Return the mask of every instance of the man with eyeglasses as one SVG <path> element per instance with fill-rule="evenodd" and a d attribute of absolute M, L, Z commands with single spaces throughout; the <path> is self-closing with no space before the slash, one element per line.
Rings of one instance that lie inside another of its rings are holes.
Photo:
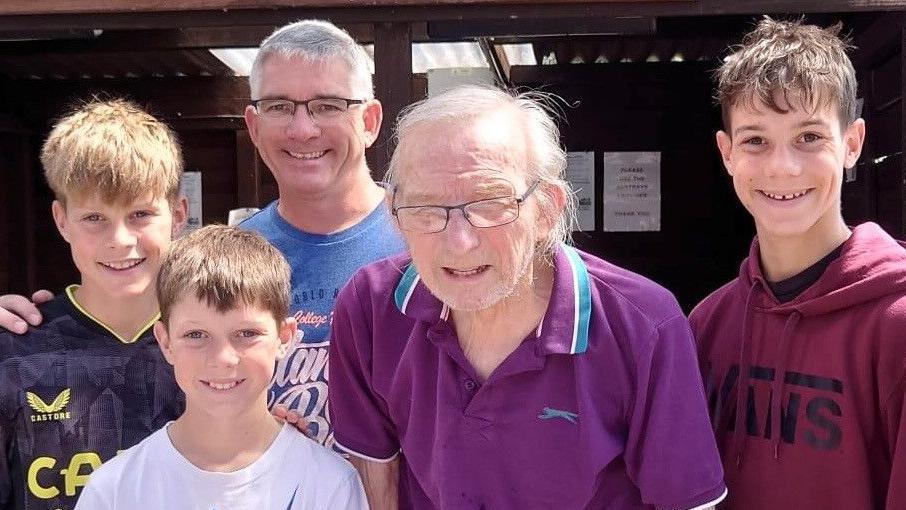
<path fill-rule="evenodd" d="M 325 21 L 307 20 L 283 26 L 262 42 L 249 77 L 252 100 L 244 115 L 252 140 L 277 182 L 279 198 L 241 225 L 260 233 L 285 255 L 292 269 L 290 307 L 298 323 L 297 345 L 277 365 L 268 403 L 278 409 L 276 413 L 295 422 L 300 414 L 307 421 L 311 437 L 330 447 L 333 441 L 326 408 L 327 392 L 327 349 L 335 296 L 357 268 L 405 249 L 383 203 L 385 191 L 374 182 L 363 154 L 374 141 L 382 124 L 381 104 L 375 99 L 366 53 L 346 32 Z M 26 327 L 20 316 L 35 324 L 41 321 L 37 309 L 22 296 L 1 296 L 0 301 L 0 326 L 19 332 Z"/>
<path fill-rule="evenodd" d="M 369 262 L 403 251 L 404 247 L 383 203 L 384 190 L 373 181 L 365 159 L 365 149 L 375 141 L 382 122 L 381 104 L 373 96 L 372 79 L 365 52 L 346 32 L 327 22 L 308 20 L 283 26 L 262 42 L 249 76 L 252 104 L 246 108 L 245 119 L 253 142 L 277 181 L 279 198 L 257 214 L 242 223 L 242 227 L 260 232 L 285 255 L 292 269 L 291 309 L 299 326 L 299 341 L 293 351 L 278 362 L 269 398 L 269 405 L 284 407 L 306 417 L 312 437 L 329 447 L 333 441 L 327 414 L 327 349 L 335 297 L 354 271 Z"/>
<path fill-rule="evenodd" d="M 371 264 L 356 273 L 337 299 L 330 351 L 331 409 L 338 448 L 347 452 L 362 475 L 372 509 L 396 508 L 397 493 L 414 508 L 525 509 L 575 508 L 618 509 L 702 509 L 712 507 L 726 495 L 722 469 L 709 422 L 690 329 L 673 295 L 656 284 L 566 245 L 576 207 L 563 175 L 567 163 L 555 122 L 532 96 L 472 86 L 456 89 L 420 102 L 401 117 L 397 128 L 399 141 L 387 177 L 390 206 L 410 252 Z"/>

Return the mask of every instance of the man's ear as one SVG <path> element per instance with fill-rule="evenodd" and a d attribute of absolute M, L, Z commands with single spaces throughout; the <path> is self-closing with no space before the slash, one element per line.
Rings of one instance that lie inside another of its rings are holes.
<path fill-rule="evenodd" d="M 171 340 L 165 324 L 160 320 L 154 323 L 153 330 L 154 334 L 163 355 L 169 364 L 173 365 L 171 345 Z"/>
<path fill-rule="evenodd" d="M 729 134 L 721 130 L 716 133 L 716 143 L 722 158 L 723 163 L 728 173 L 732 176 L 733 174 L 733 166 L 731 157 L 732 151 L 732 140 Z"/>
<path fill-rule="evenodd" d="M 278 350 L 278 359 L 281 359 L 287 355 L 293 347 L 296 335 L 297 327 L 297 320 L 293 317 L 288 317 L 279 324 L 279 336 L 280 344 Z"/>
<path fill-rule="evenodd" d="M 257 146 L 257 142 L 259 129 L 259 125 L 258 123 L 259 119 L 255 107 L 252 105 L 247 105 L 244 111 L 244 119 L 249 132 L 250 137 L 253 143 Z"/>
<path fill-rule="evenodd" d="M 864 142 L 866 128 L 864 120 L 859 118 L 852 123 L 843 134 L 846 151 L 844 162 L 845 168 L 851 168 L 855 166 L 861 154 Z"/>
<path fill-rule="evenodd" d="M 68 224 L 65 205 L 57 199 L 52 202 L 52 215 L 57 228 L 60 234 L 68 244 L 70 241 L 68 231 Z"/>
<path fill-rule="evenodd" d="M 181 233 L 186 224 L 188 215 L 187 209 L 188 207 L 186 196 L 180 195 L 176 202 L 171 207 L 172 224 L 171 231 L 171 237 L 175 238 Z"/>
<path fill-rule="evenodd" d="M 363 110 L 364 134 L 365 147 L 371 147 L 377 138 L 382 124 L 383 114 L 381 102 L 376 99 L 372 99 L 365 103 Z"/>

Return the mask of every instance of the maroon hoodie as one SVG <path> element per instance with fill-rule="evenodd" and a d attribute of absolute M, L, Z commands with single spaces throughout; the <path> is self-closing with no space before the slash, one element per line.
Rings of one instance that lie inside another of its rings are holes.
<path fill-rule="evenodd" d="M 792 301 L 781 305 L 773 295 L 760 268 L 757 239 L 753 242 L 749 257 L 742 263 L 739 277 L 708 296 L 691 314 L 690 321 L 699 346 L 699 358 L 709 400 L 711 418 L 724 466 L 729 495 L 722 509 L 906 509 L 906 418 L 904 404 L 906 368 L 906 248 L 875 224 L 866 223 L 856 227 L 839 255 L 817 281 Z"/>

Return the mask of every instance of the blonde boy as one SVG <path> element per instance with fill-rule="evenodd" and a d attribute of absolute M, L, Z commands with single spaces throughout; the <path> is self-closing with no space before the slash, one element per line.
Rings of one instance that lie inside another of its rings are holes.
<path fill-rule="evenodd" d="M 739 200 L 753 217 L 757 234 L 738 277 L 705 299 L 690 315 L 710 402 L 712 421 L 723 460 L 729 494 L 725 509 L 835 509 L 906 508 L 906 426 L 906 335 L 906 249 L 872 222 L 849 228 L 841 215 L 841 189 L 844 171 L 858 162 L 865 134 L 865 122 L 858 117 L 855 73 L 846 52 L 847 44 L 832 30 L 792 22 L 764 19 L 718 69 L 718 97 L 723 110 L 724 130 L 717 133 L 717 144 Z"/>
<path fill-rule="evenodd" d="M 151 332 L 159 313 L 153 284 L 163 255 L 185 219 L 185 202 L 177 195 L 182 166 L 181 150 L 175 136 L 165 125 L 130 102 L 113 100 L 88 103 L 57 123 L 42 148 L 41 159 L 47 181 L 56 197 L 51 210 L 59 232 L 70 245 L 72 256 L 81 276 L 79 284 L 69 286 L 63 294 L 40 307 L 46 322 L 21 336 L 0 332 L 0 438 L 5 453 L 0 460 L 0 508 L 71 509 L 93 469 L 122 449 L 132 446 L 181 412 L 184 400 Z"/>
<path fill-rule="evenodd" d="M 95 471 L 78 505 L 79 509 L 187 508 L 237 510 L 367 509 L 362 485 L 355 470 L 346 461 L 299 433 L 291 424 L 281 426 L 267 409 L 267 394 L 276 360 L 285 355 L 295 334 L 296 320 L 289 317 L 289 267 L 282 255 L 257 233 L 221 226 L 207 226 L 174 243 L 161 268 L 157 284 L 162 319 L 154 328 L 165 358 L 173 365 L 177 382 L 186 394 L 186 411 L 178 419 Z"/>

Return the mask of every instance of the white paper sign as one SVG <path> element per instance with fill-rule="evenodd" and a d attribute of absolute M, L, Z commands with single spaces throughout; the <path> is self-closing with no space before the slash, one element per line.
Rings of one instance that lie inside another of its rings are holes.
<path fill-rule="evenodd" d="M 184 172 L 180 184 L 180 191 L 182 195 L 186 197 L 188 204 L 188 216 L 186 225 L 183 232 L 188 233 L 201 227 L 202 225 L 202 176 L 201 172 L 193 171 L 195 172 Z"/>
<path fill-rule="evenodd" d="M 577 199 L 577 209 L 578 231 L 594 231 L 596 226 L 595 221 L 595 182 L 594 151 L 586 152 L 568 152 L 567 157 L 567 163 L 566 178 Z"/>
<path fill-rule="evenodd" d="M 660 152 L 606 152 L 603 156 L 603 193 L 602 202 L 604 231 L 660 231 L 661 206 Z"/>

